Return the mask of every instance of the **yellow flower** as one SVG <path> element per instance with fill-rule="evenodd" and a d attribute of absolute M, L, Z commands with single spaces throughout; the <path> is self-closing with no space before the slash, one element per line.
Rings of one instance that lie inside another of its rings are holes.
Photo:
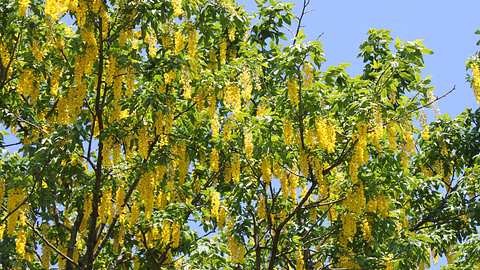
<path fill-rule="evenodd" d="M 267 185 L 270 184 L 271 180 L 272 173 L 271 170 L 271 162 L 270 158 L 266 157 L 262 160 L 261 164 L 262 178 L 263 180 Z"/>
<path fill-rule="evenodd" d="M 223 229 L 225 224 L 226 215 L 226 211 L 225 207 L 220 207 L 219 214 L 217 221 L 217 226 L 218 224 L 219 229 Z"/>
<path fill-rule="evenodd" d="M 219 155 L 218 151 L 214 148 L 213 148 L 210 154 L 210 170 L 213 172 L 218 172 L 219 168 Z"/>
<path fill-rule="evenodd" d="M 180 239 L 180 231 L 181 227 L 180 224 L 175 222 L 175 223 L 172 224 L 171 229 L 172 230 L 171 234 L 172 248 L 177 248 L 179 247 Z"/>
<path fill-rule="evenodd" d="M 151 35 L 148 33 L 147 32 L 144 39 L 145 41 L 148 45 L 148 55 L 153 58 L 156 56 L 157 50 L 156 46 L 157 40 L 154 35 L 155 34 Z"/>
<path fill-rule="evenodd" d="M 170 242 L 171 234 L 171 225 L 169 221 L 165 220 L 163 223 L 161 237 L 163 245 L 164 244 L 166 244 Z"/>
<path fill-rule="evenodd" d="M 244 132 L 244 149 L 247 158 L 250 159 L 253 157 L 253 136 L 251 130 L 246 129 Z"/>
<path fill-rule="evenodd" d="M 140 130 L 138 134 L 138 149 L 140 156 L 144 159 L 146 159 L 148 156 L 149 144 L 150 142 L 148 134 L 148 126 L 143 126 Z"/>
<path fill-rule="evenodd" d="M 223 65 L 226 63 L 227 45 L 227 40 L 224 38 L 222 38 L 220 42 L 219 48 L 219 52 L 220 64 Z"/>
<path fill-rule="evenodd" d="M 235 39 L 236 32 L 236 28 L 235 26 L 231 26 L 230 28 L 229 26 L 228 33 L 228 37 L 230 41 L 234 41 Z"/>
<path fill-rule="evenodd" d="M 84 201 L 83 210 L 83 216 L 80 227 L 79 231 L 82 232 L 85 230 L 90 218 L 92 203 L 90 194 L 87 194 L 85 197 Z"/>
<path fill-rule="evenodd" d="M 17 236 L 16 243 L 16 251 L 19 257 L 22 258 L 25 256 L 25 248 L 27 239 L 26 238 L 26 234 L 24 230 L 25 229 L 21 229 L 18 234 Z"/>
<path fill-rule="evenodd" d="M 389 145 L 388 145 L 390 150 L 395 151 L 397 150 L 397 124 L 393 122 L 388 124 L 387 129 L 388 139 Z"/>
<path fill-rule="evenodd" d="M 370 242 L 372 241 L 371 228 L 369 223 L 367 219 L 365 217 L 362 222 L 362 231 L 364 239 L 368 242 Z"/>
<path fill-rule="evenodd" d="M 3 202 L 3 198 L 5 194 L 5 180 L 0 178 L 0 202 Z"/>
<path fill-rule="evenodd" d="M 284 142 L 287 145 L 292 145 L 293 141 L 293 127 L 289 120 L 287 120 L 285 119 L 283 124 Z"/>
<path fill-rule="evenodd" d="M 191 29 L 189 33 L 187 49 L 188 49 L 188 54 L 191 59 L 195 59 L 197 55 L 197 49 L 199 36 L 198 32 L 194 29 Z"/>
<path fill-rule="evenodd" d="M 226 86 L 226 88 L 224 94 L 224 100 L 227 106 L 232 109 L 232 110 L 235 114 L 241 110 L 241 101 L 240 90 L 236 84 L 230 83 Z"/>
<path fill-rule="evenodd" d="M 242 243 L 238 242 L 233 235 L 234 234 L 230 234 L 227 239 L 227 246 L 229 250 L 230 256 L 230 260 L 234 263 L 238 263 L 242 264 L 244 262 L 246 250 Z"/>
<path fill-rule="evenodd" d="M 45 3 L 45 15 L 51 17 L 54 21 L 58 20 L 60 16 L 68 10 L 68 6 L 64 4 L 67 1 L 57 0 L 46 0 Z"/>
<path fill-rule="evenodd" d="M 181 17 L 183 13 L 182 4 L 182 0 L 172 0 L 173 14 L 176 17 Z"/>
<path fill-rule="evenodd" d="M 20 204 L 24 198 L 24 194 L 22 189 L 20 188 L 15 188 L 8 191 L 7 209 L 9 213 L 13 213 L 7 218 L 7 235 L 12 236 L 15 230 L 16 224 L 17 226 L 17 221 L 20 215 L 20 210 L 16 209 Z"/>
<path fill-rule="evenodd" d="M 183 34 L 181 30 L 179 30 L 175 32 L 175 47 L 174 52 L 176 55 L 180 53 L 183 49 L 185 45 L 185 42 Z"/>
<path fill-rule="evenodd" d="M 471 65 L 473 81 L 472 80 L 472 84 L 477 103 L 480 103 L 480 68 L 478 64 L 475 63 Z"/>
<path fill-rule="evenodd" d="M 220 193 L 216 191 L 213 191 L 210 196 L 211 196 L 211 214 L 212 218 L 217 219 L 219 215 L 220 201 Z"/>
<path fill-rule="evenodd" d="M 257 203 L 257 213 L 260 219 L 265 219 L 267 216 L 266 202 L 264 197 L 265 196 L 261 195 L 260 196 Z"/>
<path fill-rule="evenodd" d="M 288 97 L 291 103 L 294 107 L 298 107 L 299 103 L 299 99 L 298 86 L 297 80 L 294 78 L 289 78 L 287 82 L 287 91 Z"/>
<path fill-rule="evenodd" d="M 303 67 L 304 75 L 304 80 L 303 84 L 306 89 L 311 88 L 313 81 L 313 68 L 311 64 L 307 62 L 306 62 Z"/>
<path fill-rule="evenodd" d="M 44 53 L 42 49 L 41 49 L 39 44 L 37 40 L 35 40 L 34 42 L 33 40 L 32 49 L 31 47 L 32 53 L 33 55 L 36 60 L 40 62 L 41 61 L 42 61 L 44 57 Z"/>
<path fill-rule="evenodd" d="M 315 124 L 317 136 L 317 141 L 320 147 L 324 150 L 329 153 L 331 153 L 335 151 L 336 138 L 336 129 L 335 127 L 331 122 L 326 119 L 319 117 L 316 120 Z"/>
<path fill-rule="evenodd" d="M 244 67 L 240 76 L 240 83 L 242 87 L 242 96 L 245 102 L 248 102 L 251 98 L 252 90 L 253 88 L 250 73 L 247 67 Z"/>
<path fill-rule="evenodd" d="M 238 153 L 234 153 L 233 155 L 232 153 L 231 164 L 231 168 L 232 178 L 235 183 L 238 183 L 240 179 L 240 168 L 241 164 L 240 160 L 240 156 Z"/>
<path fill-rule="evenodd" d="M 303 251 L 301 247 L 298 247 L 296 253 L 296 270 L 301 270 L 305 269 L 304 266 L 304 262 Z"/>
<path fill-rule="evenodd" d="M 19 15 L 23 17 L 24 16 L 26 16 L 26 12 L 30 3 L 30 0 L 19 0 Z"/>
<path fill-rule="evenodd" d="M 348 214 L 343 215 L 342 220 L 342 237 L 343 237 L 348 241 L 350 241 L 355 235 L 357 230 L 356 227 L 356 222 L 353 215 L 350 213 L 346 213 Z"/>

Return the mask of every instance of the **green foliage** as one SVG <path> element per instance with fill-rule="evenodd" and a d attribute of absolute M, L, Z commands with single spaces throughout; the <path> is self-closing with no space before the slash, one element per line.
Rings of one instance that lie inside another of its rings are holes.
<path fill-rule="evenodd" d="M 444 115 L 427 124 L 425 110 L 435 104 L 430 78 L 421 76 L 425 55 L 433 53 L 419 41 L 394 40 L 387 30 L 369 29 L 367 40 L 360 45 L 359 57 L 365 62 L 362 74 L 353 77 L 346 72 L 347 64 L 324 67 L 325 57 L 320 40 L 307 41 L 301 26 L 303 15 L 295 17 L 292 4 L 279 1 L 257 0 L 257 12 L 250 14 L 231 0 L 113 1 L 10 1 L 0 4 L 0 123 L 9 129 L 21 148 L 15 153 L 3 150 L 0 161 L 0 268 L 43 269 L 56 265 L 64 269 L 416 269 L 430 262 L 430 254 L 449 257 L 448 269 L 474 269 L 479 266 L 478 245 L 480 170 L 480 111 L 467 110 L 454 119 Z M 9 133 L 1 132 L 0 147 L 9 149 L 4 137 Z M 295 27 L 294 37 L 288 38 L 287 27 Z M 474 56 L 466 65 L 471 68 L 477 60 Z M 470 78 L 475 88 L 477 78 Z"/>

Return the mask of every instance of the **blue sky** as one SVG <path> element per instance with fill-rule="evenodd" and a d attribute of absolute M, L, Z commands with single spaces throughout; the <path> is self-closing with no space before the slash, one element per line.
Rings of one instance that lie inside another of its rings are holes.
<path fill-rule="evenodd" d="M 327 66 L 347 62 L 353 63 L 349 70 L 352 74 L 356 74 L 362 69 L 361 60 L 356 58 L 359 44 L 366 38 L 366 32 L 371 28 L 382 28 L 392 30 L 392 36 L 405 40 L 423 39 L 426 46 L 434 51 L 433 55 L 426 56 L 425 60 L 426 64 L 424 75 L 431 75 L 436 95 L 440 95 L 455 85 L 457 89 L 439 103 L 440 111 L 455 116 L 466 108 L 477 108 L 473 93 L 465 78 L 466 73 L 465 62 L 478 48 L 475 44 L 479 37 L 474 34 L 475 30 L 480 27 L 480 22 L 477 18 L 480 7 L 480 1 L 421 1 L 415 0 L 393 1 L 368 0 L 358 1 L 329 1 L 311 0 L 310 12 L 304 20 L 305 30 L 308 36 L 315 37 L 323 32 L 322 40 L 327 58 Z M 303 0 L 291 1 L 298 5 L 298 11 Z"/>
<path fill-rule="evenodd" d="M 348 1 L 344 0 L 330 1 L 311 0 L 310 11 L 304 19 L 305 32 L 310 38 L 314 38 L 321 34 L 327 60 L 326 66 L 348 63 L 352 64 L 348 70 L 352 75 L 358 74 L 362 68 L 362 61 L 357 58 L 358 48 L 361 42 L 366 39 L 366 34 L 369 28 L 381 28 L 391 30 L 393 38 L 398 37 L 403 40 L 423 39 L 426 46 L 434 51 L 434 55 L 428 55 L 425 59 L 426 67 L 423 75 L 432 77 L 432 82 L 435 87 L 435 94 L 440 95 L 455 86 L 457 90 L 439 102 L 440 111 L 453 117 L 468 108 L 478 108 L 473 93 L 466 79 L 465 61 L 478 49 L 475 43 L 480 37 L 474 34 L 475 30 L 480 27 L 480 20 L 477 19 L 480 8 L 480 1 L 467 0 L 463 1 L 406 0 L 400 1 L 371 0 L 355 1 Z M 254 0 L 241 0 L 246 6 L 247 10 L 254 10 Z M 446 263 L 445 258 L 441 258 L 436 266 L 432 263 L 431 269 L 440 269 L 441 265 Z M 297 5 L 295 10 L 299 13 L 303 0 L 290 1 Z"/>
<path fill-rule="evenodd" d="M 457 90 L 439 102 L 440 111 L 453 117 L 461 112 L 466 108 L 477 108 L 473 93 L 465 79 L 466 74 L 465 62 L 477 49 L 476 42 L 480 37 L 474 34 L 475 30 L 480 27 L 480 20 L 477 19 L 480 8 L 480 2 L 471 0 L 461 1 L 406 0 L 400 1 L 369 0 L 357 1 L 348 1 L 344 0 L 330 1 L 311 0 L 308 13 L 304 19 L 305 31 L 308 37 L 314 38 L 321 34 L 327 60 L 326 66 L 348 63 L 353 64 L 347 69 L 353 76 L 361 72 L 362 62 L 357 57 L 359 44 L 365 39 L 368 29 L 375 28 L 391 29 L 393 38 L 398 37 L 403 40 L 423 39 L 426 46 L 434 51 L 434 55 L 429 55 L 425 57 L 426 67 L 424 71 L 424 76 L 431 75 L 436 95 L 440 95 L 450 89 L 455 85 Z M 253 0 L 238 0 L 245 5 L 248 10 L 253 10 L 255 5 Z M 303 0 L 288 1 L 296 4 L 295 11 L 299 13 Z"/>

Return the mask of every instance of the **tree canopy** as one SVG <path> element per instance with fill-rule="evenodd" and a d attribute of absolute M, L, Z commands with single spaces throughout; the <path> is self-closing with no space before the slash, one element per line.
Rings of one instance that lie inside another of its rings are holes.
<path fill-rule="evenodd" d="M 430 79 L 422 75 L 425 54 L 432 53 L 419 41 L 394 40 L 388 30 L 371 29 L 358 51 L 365 67 L 359 76 L 349 76 L 344 65 L 326 67 L 320 40 L 307 40 L 301 26 L 309 0 L 304 0 L 301 14 L 293 14 L 293 4 L 272 0 L 256 0 L 257 9 L 251 14 L 233 0 L 1 0 L 0 9 L 0 123 L 5 127 L 0 138 L 0 269 L 250 269 L 426 269 L 432 257 L 447 256 L 447 269 L 480 269 L 480 198 L 480 111 L 468 109 L 453 119 L 443 114 L 428 122 L 426 111 L 437 106 L 435 102 L 455 89 L 445 85 L 445 93 L 435 97 Z M 468 78 L 480 102 L 480 57 L 474 54 L 465 66 L 473 72 Z M 12 144 L 4 143 L 8 132 L 19 141 Z"/>

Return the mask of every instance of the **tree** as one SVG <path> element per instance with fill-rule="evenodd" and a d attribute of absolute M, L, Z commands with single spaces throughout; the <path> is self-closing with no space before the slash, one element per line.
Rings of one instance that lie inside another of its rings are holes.
<path fill-rule="evenodd" d="M 0 120 L 18 138 L 19 152 L 3 151 L 0 163 L 0 260 L 3 269 L 45 269 L 55 265 L 64 269 L 414 269 L 429 264 L 431 254 L 448 256 L 451 270 L 479 268 L 478 245 L 480 169 L 480 112 L 468 110 L 453 120 L 444 115 L 428 125 L 424 111 L 442 97 L 434 97 L 430 80 L 421 76 L 424 54 L 432 53 L 419 41 L 393 41 L 388 30 L 370 30 L 359 54 L 365 64 L 361 76 L 349 77 L 343 65 L 323 68 L 324 56 L 319 40 L 306 41 L 301 26 L 309 0 L 304 1 L 302 13 L 296 18 L 289 3 L 257 0 L 258 11 L 251 15 L 232 0 L 101 1 L 71 0 L 4 0 L 0 6 Z M 475 57 L 467 64 L 473 71 L 472 86 L 480 94 L 480 71 Z M 295 28 L 293 39 L 287 38 L 286 31 L 293 24 Z M 1 136 L 0 147 L 8 149 Z"/>

